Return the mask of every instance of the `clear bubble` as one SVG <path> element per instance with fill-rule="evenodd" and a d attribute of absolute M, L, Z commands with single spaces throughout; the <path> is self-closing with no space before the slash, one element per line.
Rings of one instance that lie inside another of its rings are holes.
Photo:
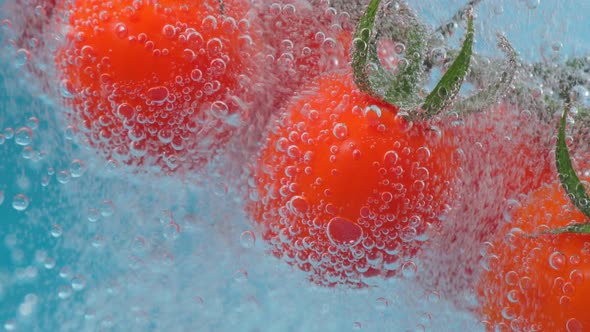
<path fill-rule="evenodd" d="M 335 138 L 340 140 L 344 140 L 348 138 L 349 136 L 348 127 L 343 123 L 338 123 L 334 125 L 332 132 Z"/>
<path fill-rule="evenodd" d="M 86 286 L 86 279 L 81 275 L 76 275 L 72 278 L 71 282 L 71 286 L 74 291 L 79 291 L 83 290 Z"/>
<path fill-rule="evenodd" d="M 6 140 L 9 140 L 13 138 L 15 133 L 14 134 L 14 129 L 10 127 L 4 129 L 3 133 Z"/>
<path fill-rule="evenodd" d="M 57 173 L 56 178 L 58 182 L 62 184 L 66 184 L 70 182 L 71 176 L 69 172 L 65 170 L 64 170 Z"/>
<path fill-rule="evenodd" d="M 49 257 L 47 258 L 46 258 L 43 265 L 45 269 L 51 270 L 51 269 L 55 268 L 56 264 L 56 263 L 55 259 Z"/>
<path fill-rule="evenodd" d="M 63 279 L 68 279 L 72 276 L 72 272 L 71 268 L 70 268 L 66 266 L 59 270 L 59 276 Z"/>
<path fill-rule="evenodd" d="M 71 286 L 67 285 L 63 285 L 58 288 L 58 297 L 61 299 L 68 299 L 72 294 L 72 290 Z"/>
<path fill-rule="evenodd" d="M 18 194 L 16 195 L 15 195 L 12 202 L 12 206 L 15 210 L 19 211 L 23 211 L 27 209 L 29 205 L 29 198 L 24 194 Z"/>
<path fill-rule="evenodd" d="M 550 255 L 549 259 L 549 263 L 551 267 L 555 270 L 560 270 L 564 268 L 567 260 L 564 254 L 560 252 L 555 252 Z"/>
<path fill-rule="evenodd" d="M 166 239 L 174 241 L 175 240 L 179 237 L 181 232 L 180 227 L 176 222 L 171 222 L 164 227 L 163 235 Z"/>
<path fill-rule="evenodd" d="M 14 142 L 19 145 L 22 146 L 26 146 L 30 144 L 33 140 L 33 132 L 30 128 L 26 127 L 22 127 L 17 129 L 14 138 Z"/>
<path fill-rule="evenodd" d="M 227 195 L 229 190 L 229 188 L 225 183 L 219 182 L 213 186 L 213 192 L 216 196 L 221 197 L 223 197 Z"/>
<path fill-rule="evenodd" d="M 95 208 L 89 208 L 87 212 L 87 220 L 90 222 L 95 222 L 99 220 L 101 216 L 101 214 L 99 210 Z"/>
<path fill-rule="evenodd" d="M 63 231 L 62 227 L 58 224 L 53 224 L 51 227 L 50 233 L 52 237 L 57 238 L 61 237 L 63 233 Z"/>
<path fill-rule="evenodd" d="M 112 201 L 110 200 L 104 200 L 100 205 L 98 209 L 100 212 L 101 216 L 105 217 L 109 217 L 113 215 L 115 210 L 115 207 Z"/>
<path fill-rule="evenodd" d="M 70 81 L 66 79 L 60 81 L 59 90 L 62 97 L 68 99 L 74 98 L 75 93 L 73 83 Z"/>
<path fill-rule="evenodd" d="M 245 231 L 241 233 L 240 238 L 240 243 L 242 247 L 247 249 L 252 248 L 254 247 L 256 240 L 256 236 L 254 232 L 252 231 Z"/>
<path fill-rule="evenodd" d="M 9 319 L 4 324 L 4 329 L 7 331 L 16 331 L 17 327 L 17 324 L 15 320 Z"/>
<path fill-rule="evenodd" d="M 0 205 L 2 205 L 4 201 L 5 198 L 4 191 L 0 190 Z"/>
<path fill-rule="evenodd" d="M 16 51 L 15 58 L 15 63 L 17 67 L 21 67 L 25 65 L 29 62 L 31 55 L 29 51 L 25 49 L 21 48 Z"/>
<path fill-rule="evenodd" d="M 410 262 L 405 262 L 402 266 L 402 274 L 405 278 L 409 279 L 415 277 L 417 270 L 418 269 L 416 263 L 409 261 Z"/>
<path fill-rule="evenodd" d="M 77 159 L 74 159 L 70 164 L 69 170 L 72 177 L 74 178 L 78 178 L 82 176 L 85 173 L 86 169 L 85 163 L 81 160 Z"/>
<path fill-rule="evenodd" d="M 33 116 L 31 117 L 29 117 L 26 122 L 26 127 L 31 128 L 29 129 L 34 130 L 38 129 L 39 125 L 39 121 L 37 117 Z"/>

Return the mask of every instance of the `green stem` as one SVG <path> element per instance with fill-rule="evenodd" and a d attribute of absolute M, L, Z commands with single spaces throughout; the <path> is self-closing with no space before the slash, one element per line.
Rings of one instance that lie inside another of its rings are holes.
<path fill-rule="evenodd" d="M 559 178 L 563 187 L 573 204 L 585 215 L 590 218 L 590 198 L 587 193 L 586 189 L 575 172 L 567 146 L 565 137 L 566 121 L 568 113 L 572 106 L 570 103 L 564 109 L 563 114 L 560 120 L 557 143 L 555 152 L 556 156 L 556 164 Z"/>
<path fill-rule="evenodd" d="M 431 117 L 446 109 L 452 102 L 458 94 L 468 70 L 470 63 L 472 52 L 472 48 L 474 40 L 474 31 L 473 16 L 469 13 L 468 22 L 467 34 L 461 50 L 457 57 L 443 76 L 431 93 L 427 97 L 422 106 L 424 113 L 423 117 Z"/>

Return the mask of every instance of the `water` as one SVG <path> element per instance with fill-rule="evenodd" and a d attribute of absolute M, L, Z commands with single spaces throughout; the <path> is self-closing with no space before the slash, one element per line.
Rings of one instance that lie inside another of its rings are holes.
<path fill-rule="evenodd" d="M 435 271 L 447 271 L 426 266 L 432 259 L 405 265 L 400 277 L 376 281 L 373 287 L 358 289 L 320 287 L 308 282 L 306 274 L 265 253 L 265 243 L 243 212 L 238 178 L 212 173 L 206 178 L 167 176 L 163 174 L 129 174 L 125 167 L 98 157 L 81 143 L 62 115 L 68 111 L 56 96 L 68 97 L 69 91 L 60 81 L 48 86 L 24 69 L 31 60 L 26 52 L 9 53 L 10 47 L 3 46 L 0 69 L 0 330 L 9 331 L 391 331 L 483 331 L 483 326 L 465 305 L 456 305 L 457 296 L 449 296 L 448 289 L 424 282 Z M 525 61 L 539 61 L 544 58 L 565 59 L 590 53 L 587 23 L 590 6 L 586 0 L 552 1 L 484 1 L 477 11 L 477 51 L 486 55 L 501 55 L 495 46 L 495 32 L 504 31 Z M 460 8 L 463 1 L 432 1 L 409 1 L 412 6 L 435 27 Z M 473 304 L 473 294 L 468 290 L 458 295 L 460 303 Z M 38 64 L 50 67 L 50 61 L 43 59 Z M 353 7 L 352 2 L 340 5 L 345 9 Z M 463 38 L 460 29 L 454 38 Z M 236 170 L 230 162 L 226 170 Z M 2 20 L 9 10 L 0 13 Z"/>

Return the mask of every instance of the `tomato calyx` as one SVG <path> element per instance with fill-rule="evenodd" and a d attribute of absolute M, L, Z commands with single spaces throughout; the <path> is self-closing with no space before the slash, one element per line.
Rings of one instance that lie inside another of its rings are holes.
<path fill-rule="evenodd" d="M 410 9 L 400 4 L 399 14 L 407 26 L 407 30 L 402 36 L 406 45 L 406 53 L 410 56 L 398 69 L 396 73 L 387 72 L 383 67 L 377 55 L 377 44 L 378 34 L 372 37 L 375 19 L 380 0 L 372 0 L 357 26 L 354 36 L 354 49 L 352 61 L 354 80 L 361 90 L 404 111 L 411 109 L 419 111 L 406 113 L 410 119 L 416 118 L 425 119 L 431 118 L 449 107 L 456 99 L 470 65 L 474 38 L 473 14 L 467 10 L 467 33 L 461 49 L 453 62 L 435 87 L 423 101 L 419 96 L 421 77 L 425 73 L 424 58 L 427 48 L 427 30 L 417 17 Z"/>
<path fill-rule="evenodd" d="M 571 156 L 566 143 L 566 124 L 568 115 L 573 105 L 570 101 L 564 108 L 558 126 L 558 136 L 555 151 L 556 161 L 556 165 L 560 182 L 568 197 L 574 206 L 588 218 L 590 218 L 590 198 L 584 185 L 578 176 L 572 164 Z M 586 234 L 590 234 L 590 222 L 574 223 L 567 226 L 545 231 L 542 233 L 558 234 L 569 233 Z"/>

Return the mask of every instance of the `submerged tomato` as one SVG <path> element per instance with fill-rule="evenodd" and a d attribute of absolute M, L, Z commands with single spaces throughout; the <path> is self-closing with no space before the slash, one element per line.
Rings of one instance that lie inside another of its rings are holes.
<path fill-rule="evenodd" d="M 422 282 L 435 289 L 460 307 L 472 306 L 465 293 L 474 287 L 480 268 L 480 250 L 484 243 L 495 237 L 501 225 L 505 224 L 518 201 L 544 185 L 556 181 L 553 152 L 555 129 L 551 126 L 520 106 L 504 102 L 497 105 L 489 107 L 482 112 L 464 116 L 457 138 L 464 160 L 459 180 L 461 184 L 454 209 L 449 213 L 440 233 L 432 244 L 432 249 L 424 253 L 429 257 L 423 257 L 428 263 L 422 276 Z"/>
<path fill-rule="evenodd" d="M 387 277 L 396 274 L 403 265 L 414 266 L 409 260 L 429 237 L 432 228 L 437 228 L 454 195 L 453 185 L 457 170 L 455 138 L 450 129 L 425 121 L 410 122 L 398 114 L 398 109 L 373 98 L 357 89 L 348 71 L 323 76 L 302 90 L 299 96 L 290 102 L 283 117 L 272 124 L 270 133 L 259 155 L 258 164 L 255 168 L 248 209 L 274 255 L 310 273 L 311 280 L 323 285 L 345 284 L 360 287 L 366 284 L 366 277 L 378 276 Z"/>
<path fill-rule="evenodd" d="M 249 120 L 248 103 L 252 101 L 252 79 L 257 61 L 259 28 L 251 16 L 250 2 L 246 0 L 206 1 L 163 0 L 159 1 L 110 1 L 89 0 L 79 2 L 70 10 L 66 45 L 57 52 L 57 62 L 61 75 L 61 88 L 65 103 L 73 108 L 68 114 L 68 120 L 82 132 L 90 145 L 106 158 L 113 158 L 129 165 L 155 167 L 166 172 L 182 169 L 189 170 L 202 165 L 219 152 L 237 129 Z"/>
<path fill-rule="evenodd" d="M 555 184 L 540 189 L 535 192 L 515 210 L 512 216 L 512 222 L 504 226 L 498 237 L 489 244 L 483 258 L 484 270 L 481 275 L 477 289 L 477 293 L 480 304 L 478 312 L 488 331 L 590 331 L 590 316 L 587 311 L 590 306 L 590 234 L 554 234 L 542 233 L 550 229 L 556 229 L 572 223 L 581 223 L 590 221 L 574 207 L 559 184 Z"/>

